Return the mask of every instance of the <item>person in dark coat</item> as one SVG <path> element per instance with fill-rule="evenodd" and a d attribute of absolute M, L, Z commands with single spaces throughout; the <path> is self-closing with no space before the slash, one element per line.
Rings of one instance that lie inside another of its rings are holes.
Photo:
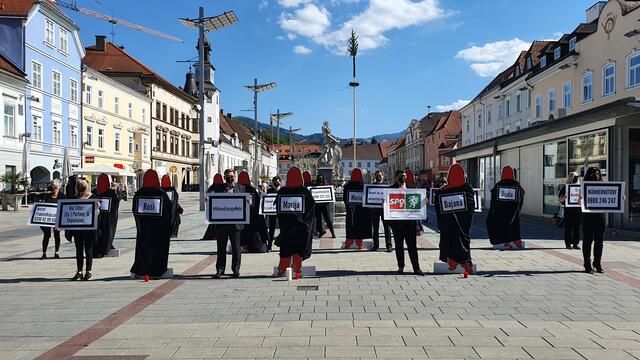
<path fill-rule="evenodd" d="M 172 186 L 170 176 L 165 174 L 161 180 L 161 187 L 167 194 L 172 204 L 171 219 L 172 227 L 171 236 L 172 238 L 177 237 L 181 220 L 181 214 L 183 213 L 183 209 L 179 203 L 179 196 L 174 186 Z"/>
<path fill-rule="evenodd" d="M 60 256 L 58 254 L 61 242 L 60 230 L 55 228 L 49 227 L 39 227 L 43 233 L 42 248 L 43 252 L 40 260 L 48 259 L 46 253 L 50 239 L 53 233 L 55 245 L 55 249 L 54 258 L 59 260 Z M 50 192 L 47 196 L 43 202 L 50 203 L 57 203 L 59 199 L 64 199 L 65 195 L 60 190 L 61 184 L 59 179 L 55 179 L 50 181 L 48 188 Z"/>
<path fill-rule="evenodd" d="M 566 249 L 572 249 L 580 250 L 579 244 L 580 240 L 580 232 L 582 212 L 580 207 L 567 207 L 566 202 L 568 195 L 566 192 L 567 189 L 565 185 L 560 191 L 558 195 L 559 202 L 562 204 L 564 211 L 564 238 Z M 578 184 L 579 176 L 578 172 L 571 172 L 568 176 L 566 184 L 568 185 L 573 184 Z"/>
<path fill-rule="evenodd" d="M 244 227 L 241 239 L 241 245 L 251 253 L 263 253 L 267 252 L 268 233 L 266 223 L 264 216 L 259 214 L 260 196 L 256 189 L 251 184 L 251 180 L 248 172 L 243 171 L 238 174 L 238 183 L 244 186 L 247 193 L 251 194 L 252 198 L 252 202 L 250 210 L 250 223 Z"/>
<path fill-rule="evenodd" d="M 222 175 L 218 173 L 214 175 L 214 176 L 212 185 L 208 188 L 207 193 L 215 192 L 216 188 L 220 187 L 224 185 L 224 181 Z M 214 240 L 215 238 L 215 224 L 208 224 L 206 231 L 201 240 Z"/>
<path fill-rule="evenodd" d="M 502 169 L 501 180 L 494 187 L 491 191 L 491 196 L 490 209 L 486 219 L 487 230 L 491 244 L 495 245 L 500 244 L 506 244 L 507 248 L 511 249 L 513 242 L 518 248 L 522 248 L 520 228 L 520 211 L 523 205 L 525 192 L 518 181 L 514 178 L 513 170 L 510 166 L 506 166 Z"/>
<path fill-rule="evenodd" d="M 303 178 L 304 186 L 312 186 L 313 184 L 311 174 L 310 172 L 305 170 L 303 173 Z"/>
<path fill-rule="evenodd" d="M 98 238 L 93 250 L 93 256 L 96 258 L 101 258 L 109 253 L 110 250 L 113 249 L 113 242 L 116 232 L 118 220 L 120 198 L 114 189 L 110 187 L 109 176 L 105 174 L 100 174 L 98 178 L 95 194 L 101 201 L 101 209 L 98 221 L 98 225 L 100 230 Z"/>
<path fill-rule="evenodd" d="M 415 275 L 424 276 L 424 274 L 420 269 L 418 252 L 417 251 L 417 237 L 422 233 L 422 226 L 420 220 L 388 220 L 392 230 L 395 244 L 396 257 L 398 266 L 398 273 L 401 274 L 404 272 L 405 263 L 404 258 L 404 244 L 406 243 L 409 256 Z M 396 179 L 394 183 L 389 188 L 407 189 L 407 174 L 401 170 L 396 171 Z"/>
<path fill-rule="evenodd" d="M 392 252 L 392 248 L 390 228 L 388 222 L 384 221 L 383 216 L 383 208 L 370 208 L 372 223 L 372 228 L 373 246 L 371 251 L 377 251 L 379 248 L 379 224 L 382 219 L 384 234 L 385 244 L 387 252 Z M 384 184 L 384 173 L 379 170 L 375 172 L 374 177 L 373 184 L 379 185 Z"/>
<path fill-rule="evenodd" d="M 318 233 L 318 237 L 323 237 L 326 232 L 323 225 L 323 218 L 326 223 L 329 230 L 331 232 L 332 238 L 336 238 L 332 220 L 329 210 L 330 203 L 317 203 L 316 206 L 316 232 Z M 316 179 L 315 186 L 325 186 L 329 185 L 323 175 L 319 174 Z"/>
<path fill-rule="evenodd" d="M 217 242 L 217 250 L 216 273 L 212 276 L 215 280 L 221 278 L 224 274 L 226 266 L 226 248 L 229 241 L 231 242 L 232 254 L 232 263 L 231 268 L 233 273 L 233 277 L 237 278 L 240 276 L 241 254 L 241 246 L 240 242 L 245 225 L 241 224 L 217 224 L 215 228 L 215 234 Z M 246 193 L 245 185 L 236 184 L 235 171 L 231 169 L 227 169 L 224 173 L 225 183 L 221 186 L 215 188 L 213 192 L 220 193 Z"/>
<path fill-rule="evenodd" d="M 269 253 L 271 251 L 274 239 L 275 231 L 276 227 L 277 215 L 268 215 L 269 231 L 269 237 L 268 244 L 267 248 Z M 278 175 L 272 178 L 272 186 L 268 188 L 267 193 L 270 194 L 277 194 L 281 187 L 281 179 Z"/>
<path fill-rule="evenodd" d="M 603 245 L 604 235 L 606 228 L 606 224 L 605 213 L 583 212 L 582 217 L 583 243 L 582 248 L 585 272 L 592 273 L 594 268 L 599 274 L 604 272 L 602 267 L 601 260 L 603 252 Z M 584 181 L 602 181 L 602 177 L 600 169 L 596 167 L 591 167 L 587 169 L 584 177 Z M 593 244 L 593 255 L 594 253 L 593 263 L 591 263 L 591 249 Z"/>
<path fill-rule="evenodd" d="M 80 230 L 64 231 L 70 234 L 75 244 L 76 252 L 76 260 L 77 272 L 71 279 L 71 281 L 75 281 L 82 280 L 86 281 L 91 279 L 92 275 L 93 251 L 93 247 L 97 240 L 100 227 L 96 230 Z M 77 199 L 97 199 L 91 192 L 90 184 L 84 179 L 79 179 L 75 181 L 76 187 Z M 85 258 L 86 260 L 85 276 L 82 275 Z M 95 206 L 99 206 L 97 202 Z M 84 251 L 84 258 L 83 255 L 83 249 Z"/>
<path fill-rule="evenodd" d="M 286 185 L 278 191 L 277 205 L 278 211 L 278 220 L 280 227 L 280 232 L 275 242 L 279 249 L 280 260 L 277 275 L 283 276 L 287 267 L 292 266 L 296 279 L 301 278 L 302 261 L 311 257 L 315 216 L 315 202 L 311 193 L 304 185 L 302 173 L 299 168 L 294 166 L 288 170 L 286 181 Z M 303 211 L 295 213 L 289 212 L 282 212 L 280 206 L 281 196 L 291 196 L 293 195 L 302 196 L 303 200 Z"/>
<path fill-rule="evenodd" d="M 358 167 L 352 170 L 350 181 L 344 187 L 344 194 L 343 198 L 346 208 L 346 238 L 344 248 L 349 249 L 355 241 L 358 251 L 361 251 L 363 246 L 363 239 L 367 239 L 372 237 L 372 229 L 370 209 L 362 206 L 361 203 L 355 204 L 349 202 L 350 194 L 353 192 L 362 194 L 364 186 L 362 172 Z"/>
<path fill-rule="evenodd" d="M 135 194 L 133 200 L 133 206 L 132 210 L 136 224 L 136 236 L 135 259 L 130 271 L 133 274 L 137 277 L 142 277 L 146 275 L 157 278 L 162 276 L 167 270 L 170 242 L 171 229 L 172 203 L 165 191 L 161 189 L 159 178 L 155 170 L 150 169 L 145 172 L 142 187 Z M 143 198 L 153 198 L 160 199 L 160 205 L 159 214 L 147 214 L 138 212 L 138 202 Z"/>
<path fill-rule="evenodd" d="M 473 188 L 467 183 L 464 169 L 461 165 L 456 163 L 450 166 L 447 177 L 448 181 L 447 185 L 443 186 L 435 196 L 435 202 L 437 221 L 441 230 L 439 247 L 440 251 L 439 258 L 442 262 L 448 263 L 450 270 L 454 270 L 460 263 L 467 273 L 471 274 L 473 268 L 470 251 L 470 230 L 475 206 Z M 454 194 L 464 197 L 464 203 L 457 205 L 453 205 L 449 199 L 454 200 L 458 200 L 458 198 L 446 198 Z M 451 209 L 443 209 L 443 200 L 450 204 Z M 466 203 L 466 207 L 462 206 Z"/>

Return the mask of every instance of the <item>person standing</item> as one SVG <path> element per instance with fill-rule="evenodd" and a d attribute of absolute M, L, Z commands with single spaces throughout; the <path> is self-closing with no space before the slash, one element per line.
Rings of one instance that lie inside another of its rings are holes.
<path fill-rule="evenodd" d="M 344 248 L 349 249 L 355 241 L 358 251 L 361 251 L 363 246 L 363 239 L 367 239 L 372 237 L 371 215 L 369 209 L 362 206 L 361 202 L 351 202 L 352 193 L 360 193 L 360 198 L 364 189 L 362 171 L 358 167 L 352 170 L 349 182 L 345 185 L 343 199 L 346 209 L 346 236 Z"/>
<path fill-rule="evenodd" d="M 49 227 L 39 227 L 43 233 L 43 237 L 42 244 L 43 253 L 40 260 L 48 259 L 46 254 L 50 238 L 53 232 L 55 245 L 55 249 L 54 258 L 59 260 L 59 250 L 61 242 L 60 234 L 60 230 L 55 228 Z M 44 202 L 49 203 L 57 203 L 61 199 L 65 198 L 64 194 L 60 192 L 61 183 L 59 179 L 55 179 L 50 181 L 48 188 L 50 192 Z"/>
<path fill-rule="evenodd" d="M 179 228 L 181 221 L 181 214 L 183 213 L 183 209 L 180 205 L 178 192 L 172 184 L 169 176 L 170 175 L 166 174 L 161 177 L 161 187 L 167 194 L 172 204 L 171 217 L 172 228 L 171 237 L 174 238 L 178 236 Z"/>
<path fill-rule="evenodd" d="M 93 250 L 93 254 L 94 258 L 101 258 L 109 253 L 110 250 L 113 249 L 113 242 L 116 232 L 118 219 L 120 198 L 117 193 L 117 187 L 109 186 L 109 176 L 101 173 L 98 177 L 97 186 L 95 192 L 96 197 L 105 204 L 101 206 L 101 210 L 98 221 L 100 229 L 96 243 Z"/>
<path fill-rule="evenodd" d="M 572 249 L 580 250 L 579 244 L 580 240 L 580 232 L 582 212 L 580 207 L 567 207 L 566 202 L 568 195 L 566 192 L 567 188 L 566 186 L 561 189 L 558 195 L 559 200 L 564 209 L 564 238 L 566 249 Z M 566 184 L 578 184 L 579 178 L 579 174 L 576 172 L 571 172 L 568 176 Z"/>
<path fill-rule="evenodd" d="M 513 169 L 509 166 L 505 166 L 502 170 L 501 179 L 494 187 L 491 191 L 491 196 L 490 209 L 486 219 L 487 230 L 491 245 L 505 244 L 508 249 L 511 249 L 513 242 L 518 248 L 522 248 L 522 244 L 520 228 L 520 211 L 523 205 L 525 192 L 518 181 L 514 177 Z"/>
<path fill-rule="evenodd" d="M 97 240 L 99 230 L 72 230 L 72 236 L 75 243 L 77 272 L 71 279 L 71 281 L 75 281 L 82 280 L 87 281 L 91 279 L 92 275 L 93 251 L 93 247 Z M 92 193 L 88 182 L 84 179 L 78 179 L 76 182 L 76 191 L 78 199 L 98 199 Z M 83 264 L 85 260 L 83 256 L 83 249 L 86 259 L 86 271 L 83 277 Z M 95 206 L 99 207 L 98 202 Z"/>
<path fill-rule="evenodd" d="M 218 280 L 224 274 L 226 266 L 226 250 L 227 242 L 230 241 L 232 250 L 232 263 L 231 267 L 234 279 L 240 277 L 241 253 L 241 238 L 244 225 L 240 224 L 217 224 L 215 228 L 215 234 L 217 242 L 217 250 L 216 273 L 211 277 Z M 231 169 L 227 169 L 224 173 L 225 184 L 213 190 L 217 193 L 245 193 L 245 186 L 236 183 L 235 171 Z"/>
<path fill-rule="evenodd" d="M 251 253 L 263 253 L 267 252 L 268 235 L 267 226 L 263 215 L 259 214 L 260 196 L 258 192 L 251 184 L 251 179 L 249 173 L 245 171 L 241 171 L 238 176 L 238 184 L 243 185 L 247 193 L 251 194 L 252 200 L 250 210 L 250 223 L 244 226 L 241 238 L 241 246 Z"/>
<path fill-rule="evenodd" d="M 316 219 L 316 232 L 318 233 L 318 237 L 321 238 L 326 232 L 323 225 L 323 218 L 326 223 L 329 230 L 331 232 L 332 238 L 336 238 L 332 220 L 328 207 L 331 204 L 327 203 L 316 203 L 316 209 L 315 213 Z M 320 186 L 327 186 L 329 185 L 323 175 L 319 174 L 316 179 L 315 185 Z"/>
<path fill-rule="evenodd" d="M 604 272 L 601 264 L 601 260 L 603 251 L 603 241 L 606 224 L 604 213 L 590 213 L 584 212 L 582 216 L 583 244 L 582 248 L 585 272 L 592 273 L 594 268 L 599 274 Z M 587 169 L 584 177 L 584 181 L 602 181 L 602 177 L 600 169 L 596 167 L 591 167 Z M 593 263 L 591 263 L 591 250 L 592 244 L 594 254 Z"/>
<path fill-rule="evenodd" d="M 404 244 L 406 243 L 409 256 L 415 274 L 421 276 L 425 275 L 420 268 L 419 262 L 419 258 L 417 250 L 417 237 L 421 235 L 422 227 L 420 221 L 416 220 L 392 220 L 390 224 L 393 234 L 395 244 L 395 248 L 399 274 L 403 274 L 405 265 L 404 256 Z M 395 183 L 390 186 L 390 188 L 407 189 L 407 174 L 402 170 L 396 171 L 396 178 Z"/>
<path fill-rule="evenodd" d="M 377 251 L 379 248 L 379 228 L 380 222 L 382 219 L 383 226 L 385 243 L 387 252 L 392 252 L 392 247 L 390 229 L 389 225 L 383 218 L 383 208 L 371 208 L 372 228 L 373 247 L 370 251 Z M 384 173 L 378 169 L 374 174 L 374 179 L 372 184 L 380 185 L 384 184 Z"/>
<path fill-rule="evenodd" d="M 276 227 L 277 215 L 268 215 L 269 233 L 267 248 L 267 252 L 271 251 L 274 239 L 275 231 Z M 277 194 L 281 187 L 281 179 L 278 175 L 272 178 L 272 185 L 267 191 L 268 194 Z"/>
<path fill-rule="evenodd" d="M 214 176 L 212 185 L 208 188 L 207 193 L 215 192 L 216 188 L 222 187 L 224 184 L 224 180 L 221 174 L 217 173 Z M 211 240 L 215 239 L 215 224 L 209 224 L 201 240 Z M 205 203 L 208 200 L 204 199 Z"/>

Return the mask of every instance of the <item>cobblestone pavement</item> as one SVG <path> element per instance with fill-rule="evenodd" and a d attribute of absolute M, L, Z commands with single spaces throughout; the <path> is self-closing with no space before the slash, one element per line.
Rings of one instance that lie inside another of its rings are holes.
<path fill-rule="evenodd" d="M 428 276 L 396 275 L 395 255 L 384 252 L 361 252 L 339 249 L 339 242 L 326 238 L 314 242 L 314 255 L 303 264 L 317 266 L 317 276 L 291 282 L 270 276 L 278 259 L 277 253 L 243 255 L 240 279 L 212 280 L 215 242 L 199 240 L 206 229 L 192 194 L 182 195 L 185 212 L 179 238 L 171 243 L 170 265 L 178 275 L 173 280 L 139 281 L 129 279 L 128 271 L 132 263 L 135 229 L 128 202 L 124 203 L 115 245 L 124 251 L 122 257 L 98 259 L 94 263 L 94 279 L 89 282 L 68 282 L 75 269 L 73 244 L 63 243 L 60 260 L 40 260 L 40 231 L 36 228 L 24 228 L 27 212 L 0 213 L 0 359 L 62 359 L 70 357 L 112 355 L 114 359 L 138 359 L 133 355 L 147 355 L 149 359 L 378 358 L 411 359 L 640 359 L 640 243 L 623 237 L 607 236 L 604 259 L 605 274 L 583 274 L 581 252 L 564 248 L 560 230 L 545 222 L 526 220 L 523 227 L 528 249 L 517 251 L 491 251 L 479 215 L 474 223 L 473 256 L 480 272 L 465 279 L 460 275 L 432 275 L 439 235 L 429 228 L 419 241 L 421 266 Z"/>

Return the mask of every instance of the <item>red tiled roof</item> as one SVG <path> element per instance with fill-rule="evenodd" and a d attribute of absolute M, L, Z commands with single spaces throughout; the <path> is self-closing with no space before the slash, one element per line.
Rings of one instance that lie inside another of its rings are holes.
<path fill-rule="evenodd" d="M 19 68 L 13 64 L 6 58 L 1 54 L 0 55 L 0 70 L 3 70 L 8 72 L 12 74 L 23 78 L 27 75 Z"/>
<path fill-rule="evenodd" d="M 56 5 L 54 1 L 50 0 L 0 0 L 0 15 L 3 16 L 26 17 L 34 5 L 39 2 L 46 2 L 50 6 L 61 16 L 69 21 L 73 23 L 73 21 Z"/>
<path fill-rule="evenodd" d="M 383 158 L 389 157 L 388 156 L 388 151 L 389 147 L 394 143 L 391 141 L 383 141 L 379 143 L 381 153 Z"/>

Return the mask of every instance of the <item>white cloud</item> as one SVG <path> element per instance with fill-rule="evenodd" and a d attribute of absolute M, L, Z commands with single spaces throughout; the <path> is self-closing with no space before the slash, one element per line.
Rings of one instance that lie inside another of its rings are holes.
<path fill-rule="evenodd" d="M 353 16 L 348 20 L 331 30 L 331 14 L 327 9 L 310 3 L 292 12 L 286 12 L 282 14 L 280 24 L 283 30 L 306 37 L 337 54 L 346 54 L 346 41 L 353 28 L 359 37 L 359 49 L 365 51 L 378 48 L 387 44 L 389 40 L 384 34 L 389 31 L 419 25 L 442 18 L 453 15 L 455 12 L 441 8 L 437 0 L 424 0 L 416 2 L 409 0 L 370 0 L 364 11 Z M 357 2 L 357 0 L 334 0 L 336 1 Z"/>
<path fill-rule="evenodd" d="M 436 111 L 441 112 L 451 110 L 458 110 L 470 103 L 470 100 L 465 100 L 459 99 L 450 104 L 446 105 L 438 105 L 435 107 Z"/>
<path fill-rule="evenodd" d="M 267 7 L 268 5 L 268 1 L 266 0 L 260 0 L 258 7 L 260 11 L 261 10 Z"/>
<path fill-rule="evenodd" d="M 298 45 L 293 48 L 293 52 L 297 54 L 304 55 L 306 55 L 312 53 L 312 50 L 302 45 Z"/>
<path fill-rule="evenodd" d="M 564 34 L 565 33 L 559 32 L 555 32 L 552 34 L 555 40 L 557 40 L 561 38 Z"/>
<path fill-rule="evenodd" d="M 499 41 L 491 43 L 487 43 L 481 46 L 472 46 L 466 49 L 461 50 L 456 54 L 455 58 L 464 60 L 471 63 L 470 67 L 480 76 L 485 77 L 494 76 L 509 66 L 513 64 L 520 52 L 528 49 L 531 43 L 515 38 L 515 39 Z"/>
<path fill-rule="evenodd" d="M 278 0 L 279 4 L 284 7 L 288 8 L 297 7 L 303 4 L 309 3 L 311 1 L 309 0 Z"/>

